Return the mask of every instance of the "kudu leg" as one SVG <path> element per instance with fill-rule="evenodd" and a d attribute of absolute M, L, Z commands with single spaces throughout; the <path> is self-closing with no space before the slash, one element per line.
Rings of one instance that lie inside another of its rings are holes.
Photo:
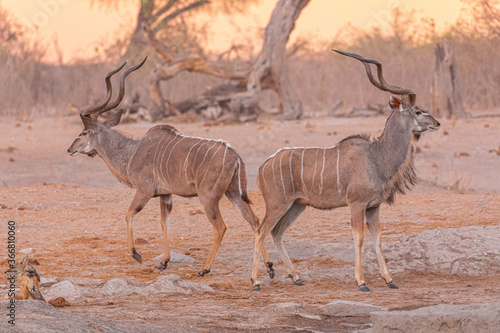
<path fill-rule="evenodd" d="M 259 219 L 254 213 L 249 204 L 242 199 L 238 189 L 236 187 L 236 191 L 229 191 L 225 193 L 227 197 L 250 225 L 253 231 L 255 232 L 259 226 Z M 270 258 L 264 244 L 263 244 L 261 248 L 262 253 L 265 265 L 266 265 L 268 274 L 272 280 L 275 276 L 275 272 L 273 268 L 273 264 L 270 260 Z"/>
<path fill-rule="evenodd" d="M 161 220 L 161 225 L 163 233 L 163 260 L 158 268 L 158 269 L 163 270 L 167 267 L 167 265 L 170 260 L 170 253 L 168 235 L 168 231 L 170 223 L 170 219 L 169 215 L 172 210 L 172 195 L 160 196 Z"/>
<path fill-rule="evenodd" d="M 382 251 L 381 242 L 381 234 L 379 216 L 379 207 L 377 206 L 366 210 L 366 222 L 374 243 L 375 249 L 377 256 L 381 274 L 385 280 L 388 287 L 392 289 L 398 289 L 398 287 L 393 283 L 388 271 L 385 259 Z"/>
<path fill-rule="evenodd" d="M 366 292 L 371 291 L 366 285 L 363 276 L 362 272 L 361 253 L 363 243 L 364 233 L 364 226 L 365 210 L 364 206 L 360 205 L 350 205 L 351 211 L 351 225 L 353 234 L 355 249 L 355 278 L 358 284 L 359 290 Z"/>
<path fill-rule="evenodd" d="M 299 278 L 293 265 L 289 258 L 289 257 L 283 243 L 283 237 L 285 232 L 290 228 L 301 213 L 305 210 L 307 206 L 296 203 L 294 203 L 287 212 L 277 223 L 271 231 L 273 239 L 278 249 L 278 251 L 286 267 L 290 277 L 296 285 L 303 285 Z"/>
<path fill-rule="evenodd" d="M 198 274 L 199 278 L 210 272 L 210 268 L 214 260 L 226 230 L 226 226 L 222 218 L 219 208 L 219 200 L 215 201 L 211 200 L 206 201 L 200 198 L 204 207 L 206 215 L 213 227 L 214 231 L 214 238 L 212 246 L 207 258 L 204 264 L 203 268 Z"/>
<path fill-rule="evenodd" d="M 128 210 L 126 215 L 127 229 L 127 242 L 129 254 L 137 261 L 142 264 L 142 258 L 140 254 L 136 250 L 134 246 L 133 235 L 133 227 L 132 229 L 133 221 L 133 217 L 142 210 L 147 203 L 151 197 L 140 192 L 136 192 L 133 200 Z"/>
<path fill-rule="evenodd" d="M 266 207 L 266 214 L 262 222 L 255 233 L 255 241 L 254 254 L 252 274 L 251 282 L 252 282 L 254 291 L 260 291 L 260 283 L 258 279 L 258 273 L 259 263 L 260 251 L 264 244 L 265 238 L 269 233 L 270 231 L 286 212 L 288 207 L 284 205 L 284 209 L 271 209 L 268 207 Z"/>

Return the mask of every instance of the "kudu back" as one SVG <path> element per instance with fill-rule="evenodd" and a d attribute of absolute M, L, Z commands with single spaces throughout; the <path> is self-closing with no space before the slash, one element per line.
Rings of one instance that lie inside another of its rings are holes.
<path fill-rule="evenodd" d="M 163 259 L 158 269 L 165 269 L 170 259 L 168 233 L 173 194 L 186 197 L 198 196 L 207 217 L 214 229 L 214 240 L 210 251 L 201 271 L 197 275 L 202 276 L 209 272 L 225 232 L 226 228 L 219 209 L 219 201 L 225 194 L 255 231 L 260 223 L 250 206 L 247 194 L 245 166 L 241 158 L 227 142 L 220 140 L 214 140 L 185 136 L 169 125 L 161 125 L 151 128 L 143 138 L 133 139 L 112 128 L 120 122 L 122 110 L 115 110 L 123 98 L 125 91 L 125 80 L 128 75 L 142 66 L 146 59 L 142 63 L 127 70 L 121 78 L 120 89 L 117 99 L 111 103 L 112 88 L 110 80 L 112 76 L 121 70 L 125 64 L 110 72 L 105 79 L 107 93 L 104 102 L 79 113 L 85 127 L 67 151 L 71 155 L 84 154 L 92 157 L 96 155 L 101 157 L 115 177 L 121 182 L 137 191 L 126 214 L 128 251 L 133 258 L 141 264 L 142 258 L 134 247 L 132 223 L 135 215 L 140 212 L 151 198 L 160 197 L 161 223 L 163 234 Z M 266 249 L 262 247 L 263 254 L 270 276 L 275 276 Z M 104 121 L 98 121 L 101 114 L 109 115 Z"/>
<path fill-rule="evenodd" d="M 378 88 L 404 97 L 400 98 L 391 95 L 390 102 L 392 112 L 386 122 L 384 130 L 379 138 L 371 140 L 366 136 L 356 135 L 345 138 L 332 147 L 324 148 L 283 148 L 270 157 L 260 166 L 258 174 L 258 183 L 266 205 L 265 216 L 256 233 L 252 280 L 255 291 L 261 290 L 258 278 L 258 262 L 259 252 L 266 236 L 270 231 L 290 277 L 296 285 L 302 285 L 293 265 L 290 260 L 283 244 L 283 236 L 307 206 L 323 209 L 332 209 L 349 205 L 351 213 L 351 223 L 355 247 L 355 277 L 360 291 L 369 291 L 363 278 L 361 267 L 361 250 L 363 242 L 365 218 L 369 230 L 373 238 L 382 277 L 390 288 L 397 288 L 390 277 L 381 248 L 379 213 L 379 208 L 382 203 L 392 204 L 396 193 L 405 193 L 416 181 L 413 159 L 414 144 L 423 133 L 437 130 L 441 126 L 432 116 L 415 105 L 416 95 L 412 90 L 390 85 L 383 79 L 382 66 L 378 61 L 366 59 L 358 55 L 336 51 L 341 54 L 360 60 L 364 65 L 370 82 Z M 378 82 L 372 75 L 370 64 L 377 65 Z"/>

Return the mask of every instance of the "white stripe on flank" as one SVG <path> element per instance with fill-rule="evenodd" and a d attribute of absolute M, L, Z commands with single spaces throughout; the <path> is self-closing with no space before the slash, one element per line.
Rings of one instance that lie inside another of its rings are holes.
<path fill-rule="evenodd" d="M 158 165 L 156 161 L 157 161 L 157 154 L 158 150 L 161 145 L 162 140 L 163 142 L 164 136 L 165 136 L 167 132 L 164 132 L 162 137 L 159 142 L 155 150 L 155 152 L 153 162 L 153 174 L 155 182 L 157 181 L 157 169 L 156 171 L 157 165 Z"/>
<path fill-rule="evenodd" d="M 324 149 L 323 160 L 323 162 L 321 174 L 321 181 L 319 194 L 321 195 L 322 194 L 323 184 L 323 177 L 325 166 L 326 153 L 326 149 Z"/>
<path fill-rule="evenodd" d="M 272 161 L 273 159 L 272 168 L 273 178 L 274 180 L 276 189 L 278 190 L 277 182 L 276 180 L 274 166 L 275 160 L 273 157 Z"/>
<path fill-rule="evenodd" d="M 201 144 L 198 147 L 195 154 L 193 161 L 193 169 L 192 167 L 193 177 L 197 176 L 196 175 L 195 169 L 196 165 L 196 161 L 198 153 L 201 148 L 205 143 L 210 142 L 210 140 L 203 140 Z"/>
<path fill-rule="evenodd" d="M 313 174 L 312 187 L 314 187 L 314 183 L 316 175 L 317 165 L 317 161 L 319 148 L 316 149 L 315 163 L 314 170 Z"/>
<path fill-rule="evenodd" d="M 262 178 L 264 181 L 264 186 L 267 187 L 267 183 L 265 175 L 265 168 L 269 162 L 269 159 L 265 161 L 263 167 L 262 166 L 262 171 L 260 172 L 262 176 Z"/>
<path fill-rule="evenodd" d="M 206 153 L 202 161 L 198 167 L 195 172 L 197 173 L 197 172 L 202 165 L 207 156 L 209 152 L 217 143 L 217 140 L 206 152 Z"/>
<path fill-rule="evenodd" d="M 280 170 L 282 186 L 285 199 L 286 199 L 287 195 L 286 197 L 286 193 L 285 186 L 283 177 L 282 162 L 282 158 L 284 154 L 283 152 L 280 157 Z"/>
<path fill-rule="evenodd" d="M 182 136 L 182 138 L 174 145 L 170 151 L 165 167 L 165 171 L 167 174 L 170 180 L 171 180 L 171 178 L 168 172 L 168 166 L 169 160 L 173 151 L 175 148 L 177 144 L 178 144 L 186 138 Z"/>
<path fill-rule="evenodd" d="M 241 184 L 241 163 L 239 158 L 237 159 L 238 169 L 238 182 L 240 197 L 243 195 Z"/>
<path fill-rule="evenodd" d="M 337 145 L 337 168 L 336 166 L 337 172 L 337 185 L 339 194 L 341 194 L 340 183 L 339 165 L 340 153 L 340 147 L 341 146 Z"/>
<path fill-rule="evenodd" d="M 290 175 L 292 187 L 292 192 L 295 192 L 294 181 L 293 177 L 292 162 L 292 157 L 294 150 L 293 150 L 291 151 L 290 152 L 289 164 L 290 170 Z"/>
<path fill-rule="evenodd" d="M 224 144 L 222 143 L 223 144 L 219 145 L 219 147 L 214 153 L 208 161 L 207 164 L 208 162 L 208 167 L 210 167 L 210 163 L 213 158 Z M 222 167 L 221 172 L 223 171 L 223 165 Z M 205 171 L 205 175 L 206 173 L 207 171 Z M 208 168 L 206 169 L 208 170 Z"/>
<path fill-rule="evenodd" d="M 223 144 L 225 145 L 225 149 L 222 163 L 222 167 L 224 167 L 226 155 L 228 146 L 227 144 Z"/>
<path fill-rule="evenodd" d="M 161 175 L 164 181 L 166 182 L 166 179 L 164 175 L 163 168 L 163 164 L 164 156 L 168 148 L 177 137 L 178 136 L 176 133 L 175 135 L 168 143 L 165 148 L 163 152 L 162 157 L 160 161 L 160 167 Z"/>
<path fill-rule="evenodd" d="M 303 193 L 305 196 L 305 193 L 307 190 L 303 177 L 304 169 L 304 156 L 306 149 L 307 148 L 302 148 L 304 149 L 302 154 L 301 165 L 301 180 L 303 188 Z"/>
<path fill-rule="evenodd" d="M 190 154 L 192 149 L 202 141 L 204 140 L 202 139 L 201 139 L 193 145 L 190 149 L 188 153 L 184 164 L 185 178 L 187 181 L 187 164 L 189 157 Z"/>

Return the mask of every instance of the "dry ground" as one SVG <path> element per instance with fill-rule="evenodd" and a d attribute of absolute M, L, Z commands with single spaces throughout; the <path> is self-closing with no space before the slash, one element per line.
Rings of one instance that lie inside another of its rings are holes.
<path fill-rule="evenodd" d="M 401 289 L 389 290 L 377 275 L 366 274 L 365 278 L 373 292 L 364 294 L 357 290 L 353 274 L 353 249 L 348 210 L 323 211 L 308 209 L 285 236 L 289 253 L 305 283 L 303 287 L 294 286 L 286 275 L 274 245 L 269 239 L 267 245 L 277 272 L 276 280 L 266 279 L 260 293 L 253 292 L 249 281 L 253 247 L 253 232 L 227 200 L 220 203 L 228 229 L 210 274 L 202 278 L 195 277 L 211 245 L 212 230 L 197 199 L 174 198 L 173 220 L 170 231 L 171 250 L 194 257 L 196 263 L 172 262 L 164 272 L 158 271 L 152 259 L 161 253 L 161 235 L 158 199 L 153 199 L 135 220 L 135 236 L 148 242 L 136 245 L 144 260 L 141 266 L 127 255 L 124 215 L 134 192 L 115 181 L 101 160 L 79 156 L 71 159 L 65 152 L 81 129 L 77 115 L 71 117 L 40 120 L 30 123 L 0 118 L 0 177 L 9 187 L 0 187 L 0 217 L 2 221 L 15 220 L 18 226 L 17 249 L 34 248 L 33 256 L 41 263 L 35 268 L 44 277 L 59 277 L 87 287 L 95 287 L 114 277 L 137 281 L 151 281 L 163 274 L 176 274 L 184 279 L 208 284 L 217 292 L 194 295 L 172 295 L 144 297 L 136 294 L 120 297 L 89 297 L 78 300 L 62 311 L 128 323 L 147 323 L 163 325 L 166 330 L 193 331 L 253 330 L 258 331 L 347 331 L 368 327 L 369 317 L 340 318 L 323 316 L 306 318 L 302 315 L 319 314 L 319 306 L 337 299 L 359 301 L 396 309 L 410 309 L 441 303 L 461 304 L 499 301 L 498 276 L 476 277 L 409 271 L 392 277 Z M 383 238 L 386 243 L 397 241 L 401 236 L 417 234 L 428 229 L 499 225 L 500 189 L 500 118 L 473 118 L 465 120 L 444 120 L 442 130 L 423 137 L 416 160 L 419 183 L 412 194 L 398 197 L 395 206 L 382 208 Z M 246 161 L 250 188 L 256 191 L 255 170 L 266 157 L 282 146 L 329 146 L 348 135 L 363 132 L 378 136 L 386 120 L 381 117 L 357 119 L 318 118 L 286 123 L 276 122 L 222 126 L 205 126 L 198 124 L 175 124 L 184 134 L 226 139 Z M 151 123 L 120 125 L 119 129 L 137 136 L 146 133 Z M 250 194 L 256 214 L 262 218 L 264 203 L 259 193 L 253 190 Z M 334 274 L 333 268 L 347 267 L 351 273 L 349 277 Z M 298 303 L 301 307 L 282 309 L 275 305 L 286 302 Z M 6 231 L 4 227 L 0 240 L 5 243 Z M 0 254 L 1 261 L 5 267 L 5 254 Z M 365 246 L 372 246 L 368 234 Z"/>

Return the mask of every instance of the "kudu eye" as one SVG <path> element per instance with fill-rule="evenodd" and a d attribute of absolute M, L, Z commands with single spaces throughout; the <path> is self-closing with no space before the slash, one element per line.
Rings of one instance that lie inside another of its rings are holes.
<path fill-rule="evenodd" d="M 89 133 L 87 131 L 83 131 L 82 134 L 84 136 L 85 136 Z"/>
<path fill-rule="evenodd" d="M 420 111 L 416 111 L 416 115 L 420 115 L 423 113 Z"/>

